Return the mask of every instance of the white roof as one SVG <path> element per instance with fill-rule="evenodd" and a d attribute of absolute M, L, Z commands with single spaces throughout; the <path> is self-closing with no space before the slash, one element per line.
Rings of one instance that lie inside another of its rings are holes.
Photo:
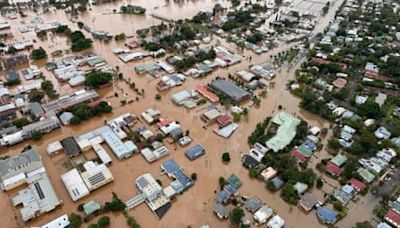
<path fill-rule="evenodd" d="M 62 175 L 61 178 L 69 194 L 73 201 L 76 201 L 81 198 L 89 194 L 89 191 L 79 173 L 77 169 L 75 168 Z"/>
<path fill-rule="evenodd" d="M 70 223 L 68 216 L 68 215 L 65 214 L 61 216 L 41 226 L 41 228 L 62 228 L 69 227 Z"/>
<path fill-rule="evenodd" d="M 54 141 L 56 142 L 53 142 L 49 144 L 48 143 L 47 149 L 47 153 L 50 155 L 62 150 L 63 148 L 63 147 L 59 141 Z"/>
<path fill-rule="evenodd" d="M 254 219 L 259 223 L 265 223 L 268 219 L 268 218 L 272 216 L 273 212 L 272 208 L 266 205 L 265 205 L 259 209 L 254 215 Z"/>
<path fill-rule="evenodd" d="M 267 224 L 268 227 L 271 228 L 280 228 L 284 226 L 285 222 L 279 215 L 275 215 L 275 216 L 271 218 L 269 222 Z"/>
<path fill-rule="evenodd" d="M 107 164 L 112 162 L 112 158 L 110 156 L 103 147 L 99 144 L 94 144 L 93 147 L 94 150 L 102 162 L 102 163 Z"/>

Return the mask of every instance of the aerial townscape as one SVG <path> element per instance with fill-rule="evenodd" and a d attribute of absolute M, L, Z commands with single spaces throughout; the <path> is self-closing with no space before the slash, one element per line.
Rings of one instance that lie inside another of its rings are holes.
<path fill-rule="evenodd" d="M 5 0 L 0 2 L 0 193 L 1 227 L 88 228 L 120 227 L 143 228 L 220 228 L 225 227 L 312 228 L 322 227 L 355 228 L 400 228 L 400 0 L 60 0 Z"/>

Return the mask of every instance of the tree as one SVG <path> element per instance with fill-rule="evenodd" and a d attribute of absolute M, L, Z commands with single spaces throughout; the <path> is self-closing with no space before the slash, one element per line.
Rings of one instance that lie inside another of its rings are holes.
<path fill-rule="evenodd" d="M 87 73 L 85 81 L 85 85 L 88 86 L 95 88 L 108 84 L 112 79 L 112 75 L 111 73 L 101 72 L 92 72 L 88 74 Z"/>
<path fill-rule="evenodd" d="M 99 228 L 103 228 L 108 226 L 110 223 L 110 218 L 108 216 L 104 216 L 102 217 L 98 220 L 98 224 L 97 222 Z"/>
<path fill-rule="evenodd" d="M 41 47 L 40 47 L 37 49 L 32 50 L 31 55 L 30 53 L 30 58 L 34 60 L 45 59 L 47 56 L 47 54 L 45 50 Z"/>
<path fill-rule="evenodd" d="M 161 95 L 160 94 L 156 94 L 155 96 L 155 100 L 159 101 L 160 99 L 161 101 Z"/>
<path fill-rule="evenodd" d="M 225 185 L 226 181 L 224 177 L 219 177 L 219 185 L 222 190 L 222 187 Z"/>
<path fill-rule="evenodd" d="M 222 161 L 225 162 L 230 162 L 231 158 L 230 160 L 230 154 L 228 152 L 224 152 L 226 153 L 223 153 L 222 157 Z"/>
<path fill-rule="evenodd" d="M 328 140 L 328 147 L 334 149 L 339 149 L 341 146 L 338 139 L 334 138 L 332 138 Z"/>
<path fill-rule="evenodd" d="M 242 208 L 237 207 L 233 209 L 231 213 L 230 220 L 233 225 L 239 225 L 241 221 L 241 220 L 244 216 L 244 212 Z"/>
<path fill-rule="evenodd" d="M 375 102 L 371 100 L 369 100 L 363 104 L 359 105 L 357 108 L 357 113 L 361 115 L 361 116 L 365 116 L 369 118 L 379 119 L 383 114 L 383 112 L 379 105 Z"/>
<path fill-rule="evenodd" d="M 275 0 L 275 4 L 278 6 L 280 6 L 281 5 L 283 1 L 281 0 Z"/>
<path fill-rule="evenodd" d="M 372 226 L 371 223 L 368 221 L 363 221 L 365 222 L 360 222 L 356 223 L 356 228 L 373 228 L 373 224 Z"/>
<path fill-rule="evenodd" d="M 98 228 L 99 227 L 98 224 L 94 223 L 90 224 L 89 223 L 88 228 Z"/>
<path fill-rule="evenodd" d="M 112 196 L 112 201 L 110 202 L 106 202 L 104 207 L 105 211 L 110 211 L 114 212 L 121 211 L 125 210 L 126 206 L 124 202 L 118 198 L 118 197 L 113 191 Z"/>
<path fill-rule="evenodd" d="M 18 119 L 12 122 L 12 124 L 19 128 L 23 128 L 22 127 L 27 125 L 31 123 L 31 121 L 30 121 L 26 118 L 22 118 Z"/>
<path fill-rule="evenodd" d="M 35 89 L 36 90 L 32 90 L 29 94 L 28 97 L 30 102 L 41 102 L 41 101 L 44 97 L 44 92 L 40 91 Z"/>
<path fill-rule="evenodd" d="M 73 213 L 71 213 L 69 217 L 70 223 L 70 227 L 73 228 L 78 228 L 82 223 L 82 219 L 80 215 Z"/>
<path fill-rule="evenodd" d="M 197 179 L 197 173 L 192 173 L 191 175 L 191 179 L 194 181 L 198 180 Z"/>
<path fill-rule="evenodd" d="M 293 185 L 294 184 L 289 183 L 285 183 L 283 187 L 281 192 L 281 196 L 283 200 L 290 204 L 291 204 L 295 205 L 297 202 L 297 197 L 298 197 Z"/>

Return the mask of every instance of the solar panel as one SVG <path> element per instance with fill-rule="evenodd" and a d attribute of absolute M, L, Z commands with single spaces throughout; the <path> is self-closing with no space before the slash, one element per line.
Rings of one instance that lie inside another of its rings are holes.
<path fill-rule="evenodd" d="M 43 192 L 39 183 L 34 183 L 35 188 L 39 196 L 39 199 L 44 199 L 45 197 Z"/>

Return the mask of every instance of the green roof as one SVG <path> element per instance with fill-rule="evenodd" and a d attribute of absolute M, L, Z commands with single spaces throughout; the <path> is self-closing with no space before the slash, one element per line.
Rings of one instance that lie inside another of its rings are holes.
<path fill-rule="evenodd" d="M 227 182 L 233 186 L 234 188 L 238 189 L 242 184 L 242 183 L 238 177 L 233 174 L 228 178 Z"/>
<path fill-rule="evenodd" d="M 290 144 L 290 143 L 294 138 L 296 134 L 297 130 L 297 126 L 299 125 L 301 121 L 297 118 L 285 112 L 280 112 L 274 116 L 272 120 L 273 123 L 280 125 L 275 136 L 270 139 L 266 142 L 266 146 L 270 149 L 271 149 L 275 152 L 277 152 L 283 149 Z"/>
<path fill-rule="evenodd" d="M 305 157 L 311 157 L 312 153 L 312 151 L 310 149 L 303 145 L 300 145 L 298 148 L 297 147 L 298 151 L 302 153 Z"/>
<path fill-rule="evenodd" d="M 354 114 L 351 118 L 352 121 L 362 120 L 362 117 L 357 114 Z"/>
<path fill-rule="evenodd" d="M 147 64 L 138 66 L 136 66 L 134 68 L 137 73 L 142 73 L 157 69 L 158 68 L 156 64 L 152 63 Z"/>
<path fill-rule="evenodd" d="M 296 191 L 298 194 L 302 194 L 303 193 L 308 189 L 308 185 L 304 183 L 300 182 L 297 182 L 293 187 Z"/>
<path fill-rule="evenodd" d="M 398 201 L 396 201 L 391 205 L 394 210 L 398 212 L 400 212 L 400 202 Z"/>
<path fill-rule="evenodd" d="M 367 170 L 363 168 L 359 168 L 357 171 L 357 172 L 365 182 L 370 183 L 374 180 L 375 176 L 376 175 L 374 175 L 370 172 Z"/>
<path fill-rule="evenodd" d="M 83 208 L 86 215 L 89 215 L 95 212 L 96 211 L 101 209 L 101 205 L 95 201 L 92 200 L 88 202 L 83 205 Z"/>
<path fill-rule="evenodd" d="M 337 166 L 340 167 L 347 161 L 347 157 L 341 154 L 337 154 L 334 158 L 331 159 L 331 162 Z"/>
<path fill-rule="evenodd" d="M 97 64 L 104 62 L 104 60 L 101 56 L 97 56 L 93 58 L 88 61 L 88 64 L 91 66 L 95 66 Z"/>

